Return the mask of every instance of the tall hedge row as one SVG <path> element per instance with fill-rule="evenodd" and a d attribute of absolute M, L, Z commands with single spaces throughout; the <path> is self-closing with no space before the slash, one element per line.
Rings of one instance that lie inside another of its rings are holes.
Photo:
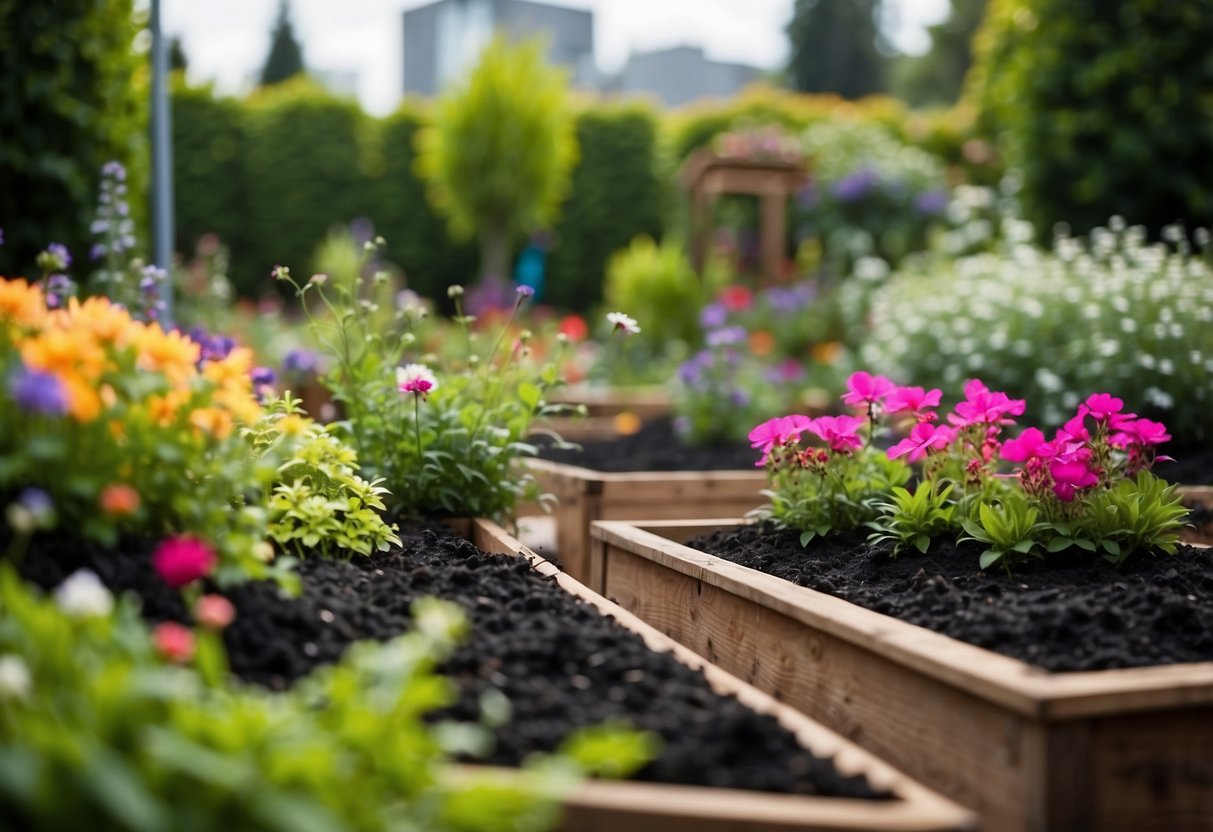
<path fill-rule="evenodd" d="M 61 0 L 55 3 L 0 0 L 0 222 L 6 243 L 0 249 L 0 274 L 33 274 L 35 255 L 51 241 L 66 244 L 83 264 L 90 244 L 87 232 L 93 214 L 102 164 L 113 159 L 123 163 L 130 172 L 130 202 L 138 217 L 144 207 L 142 202 L 147 116 L 146 56 L 137 55 L 132 48 L 137 29 L 130 0 Z"/>
<path fill-rule="evenodd" d="M 994 0 L 976 43 L 978 57 L 970 94 L 982 110 L 983 119 L 1005 147 L 1009 162 L 1022 170 L 1023 185 L 1020 197 L 1025 215 L 1045 237 L 1055 223 L 1065 221 L 1076 233 L 1086 232 L 1116 214 L 1155 230 L 1179 219 L 1191 226 L 1213 223 L 1213 9 L 1213 0 L 1123 0 L 1110 4 L 1054 0 Z"/>

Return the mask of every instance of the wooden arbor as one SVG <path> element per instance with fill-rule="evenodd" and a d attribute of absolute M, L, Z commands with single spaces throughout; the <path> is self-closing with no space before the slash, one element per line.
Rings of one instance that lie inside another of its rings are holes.
<path fill-rule="evenodd" d="M 758 196 L 760 200 L 760 261 L 764 277 L 770 281 L 780 277 L 787 237 L 786 208 L 787 200 L 809 180 L 803 159 L 771 158 L 720 155 L 709 149 L 701 149 L 691 156 L 681 170 L 681 180 L 690 197 L 690 243 L 692 264 L 698 272 L 703 270 L 711 235 L 711 209 L 717 198 L 724 194 L 745 194 Z"/>

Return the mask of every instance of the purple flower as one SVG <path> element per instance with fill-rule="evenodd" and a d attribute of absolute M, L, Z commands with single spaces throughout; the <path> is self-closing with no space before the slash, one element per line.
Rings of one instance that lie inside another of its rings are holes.
<path fill-rule="evenodd" d="M 528 285 L 518 285 L 515 291 L 517 296 L 520 300 L 532 297 L 534 296 L 535 292 L 534 288 Z"/>
<path fill-rule="evenodd" d="M 4 238 L 4 232 L 3 228 L 0 228 L 0 246 L 3 246 L 5 241 Z"/>
<path fill-rule="evenodd" d="M 731 405 L 735 407 L 740 408 L 747 406 L 751 400 L 750 394 L 746 391 L 740 388 L 734 388 L 729 391 L 728 397 Z"/>
<path fill-rule="evenodd" d="M 95 243 L 90 249 L 90 260 L 98 260 L 106 254 L 107 250 L 106 245 L 99 243 Z"/>
<path fill-rule="evenodd" d="M 700 317 L 700 323 L 703 328 L 708 329 L 715 329 L 724 325 L 727 319 L 727 311 L 723 304 L 719 303 L 713 303 L 706 306 L 701 310 Z"/>
<path fill-rule="evenodd" d="M 255 387 L 272 386 L 276 380 L 276 374 L 272 368 L 266 367 L 257 367 L 252 370 L 251 375 L 252 382 Z"/>
<path fill-rule="evenodd" d="M 317 370 L 319 363 L 319 357 L 314 351 L 303 349 L 289 351 L 283 359 L 283 370 L 288 373 L 304 375 L 311 374 Z"/>
<path fill-rule="evenodd" d="M 918 194 L 914 197 L 913 204 L 915 211 L 922 215 L 932 216 L 940 214 L 947 208 L 949 201 L 949 196 L 946 192 L 939 190 L 930 190 Z"/>
<path fill-rule="evenodd" d="M 20 492 L 18 499 L 19 504 L 23 507 L 40 523 L 45 523 L 53 516 L 54 506 L 52 499 L 47 492 L 39 488 L 27 487 Z"/>
<path fill-rule="evenodd" d="M 740 326 L 731 326 L 713 330 L 706 335 L 705 342 L 710 347 L 716 347 L 733 345 L 745 343 L 747 339 L 746 329 Z"/>
<path fill-rule="evenodd" d="M 878 174 L 870 168 L 864 167 L 846 176 L 834 183 L 832 190 L 834 196 L 841 202 L 848 203 L 857 201 L 866 196 L 879 181 Z"/>
<path fill-rule="evenodd" d="M 115 160 L 111 160 L 103 165 L 101 172 L 103 176 L 112 178 L 120 182 L 126 180 L 126 171 L 123 165 L 119 162 Z"/>
<path fill-rule="evenodd" d="M 50 243 L 47 248 L 47 252 L 61 264 L 61 268 L 66 268 L 72 264 L 72 258 L 69 251 L 65 245 L 58 243 Z"/>
<path fill-rule="evenodd" d="M 235 342 L 232 338 L 221 335 L 211 335 L 200 327 L 194 327 L 187 333 L 189 338 L 201 347 L 199 361 L 220 361 L 227 357 L 235 347 Z M 163 310 L 163 304 L 160 302 L 155 305 Z"/>
<path fill-rule="evenodd" d="M 63 415 L 67 410 L 68 403 L 66 392 L 60 380 L 53 374 L 28 369 L 23 367 L 14 374 L 10 380 L 9 389 L 13 399 L 20 407 L 29 412 L 51 415 Z"/>

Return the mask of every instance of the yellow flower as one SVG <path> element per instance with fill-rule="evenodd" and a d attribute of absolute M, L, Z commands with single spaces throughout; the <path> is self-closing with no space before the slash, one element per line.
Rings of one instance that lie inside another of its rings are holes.
<path fill-rule="evenodd" d="M 90 333 L 78 330 L 56 330 L 46 331 L 24 342 L 21 347 L 22 360 L 28 368 L 57 374 L 65 380 L 67 376 L 74 375 L 93 383 L 98 382 L 107 365 L 107 357 L 103 348 L 98 344 Z"/>
<path fill-rule="evenodd" d="M 251 425 L 261 417 L 261 407 L 248 388 L 247 376 L 244 381 L 230 380 L 214 392 L 211 398 L 215 406 L 223 408 L 236 417 L 242 424 Z"/>
<path fill-rule="evenodd" d="M 196 374 L 196 364 L 200 355 L 200 346 L 186 336 L 176 331 L 165 333 L 158 322 L 142 327 L 135 337 L 138 354 L 137 365 L 144 370 L 162 372 L 173 386 L 180 386 Z"/>
<path fill-rule="evenodd" d="M 315 423 L 311 420 L 296 414 L 289 414 L 279 421 L 277 426 L 282 435 L 289 437 L 296 437 L 303 434 Z"/>
<path fill-rule="evenodd" d="M 202 370 L 204 377 L 217 383 L 226 386 L 227 382 L 236 381 L 246 382 L 250 390 L 251 386 L 250 374 L 253 367 L 253 354 L 250 349 L 242 347 L 235 347 L 225 358 L 215 361 L 207 361 Z"/>
<path fill-rule="evenodd" d="M 100 415 L 102 408 L 102 400 L 93 383 L 75 374 L 59 375 L 68 396 L 68 411 L 78 422 L 90 422 L 94 420 Z"/>
<path fill-rule="evenodd" d="M 71 298 L 67 307 L 57 319 L 64 328 L 77 328 L 91 333 L 98 341 L 123 346 L 130 342 L 137 330 L 129 313 L 121 306 L 112 303 L 105 297 L 90 297 L 82 303 L 75 298 Z"/>
<path fill-rule="evenodd" d="M 0 322 L 9 321 L 23 327 L 36 328 L 42 325 L 46 314 L 46 308 L 41 288 L 36 284 L 30 284 L 19 278 L 12 280 L 0 279 Z"/>
<path fill-rule="evenodd" d="M 218 438 L 225 438 L 231 434 L 233 427 L 232 415 L 226 410 L 216 407 L 204 407 L 193 410 L 189 418 L 192 425 L 202 431 Z"/>
<path fill-rule="evenodd" d="M 179 388 L 170 391 L 164 395 L 154 395 L 148 398 L 147 405 L 149 416 L 152 422 L 163 427 L 172 424 L 175 420 L 180 409 L 189 399 L 191 395 L 188 389 Z"/>

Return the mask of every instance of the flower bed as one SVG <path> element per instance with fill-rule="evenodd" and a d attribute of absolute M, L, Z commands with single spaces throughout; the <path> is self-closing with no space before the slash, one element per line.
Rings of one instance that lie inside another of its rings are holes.
<path fill-rule="evenodd" d="M 701 655 L 895 763 L 934 788 L 978 812 L 985 830 L 1212 829 L 1213 805 L 1206 778 L 1213 769 L 1213 661 L 1145 668 L 1049 674 L 1024 662 L 1002 656 L 674 542 L 718 530 L 719 522 L 666 522 L 637 526 L 620 522 L 595 523 L 593 533 L 604 576 L 603 594 Z M 926 569 L 903 580 L 907 595 L 916 596 L 946 618 L 954 575 L 939 576 Z M 1154 640 L 1162 635 L 1153 628 L 1142 636 Z M 1068 626 L 1063 616 L 1053 622 L 1058 629 Z"/>
<path fill-rule="evenodd" d="M 459 539 L 428 532 L 410 537 L 407 550 L 358 561 L 307 560 L 300 566 L 304 591 L 298 599 L 283 598 L 271 584 L 247 584 L 230 591 L 237 617 L 225 633 L 235 673 L 278 688 L 337 658 L 354 639 L 391 637 L 409 627 L 408 601 L 425 593 L 457 601 L 472 621 L 470 641 L 447 660 L 443 670 L 460 688 L 458 700 L 438 716 L 475 723 L 491 690 L 504 691 L 513 715 L 498 727 L 488 763 L 516 765 L 530 752 L 553 749 L 573 727 L 623 720 L 661 735 L 663 751 L 639 776 L 659 783 L 682 782 L 686 787 L 593 783 L 569 801 L 568 829 L 616 828 L 621 822 L 648 828 L 743 829 L 811 828 L 898 829 L 964 829 L 965 815 L 842 741 L 714 668 L 705 665 L 703 677 L 689 669 L 703 664 L 618 608 L 584 589 L 538 558 L 509 561 L 484 554 Z M 146 614 L 185 617 L 178 598 L 159 584 L 145 559 L 101 555 L 88 559 L 109 581 L 138 586 L 147 596 Z M 478 521 L 466 531 L 481 548 L 525 558 L 528 554 L 491 522 Z M 54 583 L 66 567 L 60 557 L 40 558 L 35 550 L 25 568 Z M 837 777 L 831 764 L 803 748 L 840 759 L 856 776 Z M 733 792 L 737 788 L 786 792 L 784 797 Z M 674 649 L 678 662 L 650 651 Z M 866 779 L 891 792 L 884 796 L 868 787 Z M 617 618 L 627 629 L 614 626 L 600 612 Z M 775 715 L 759 717 L 749 707 Z"/>

